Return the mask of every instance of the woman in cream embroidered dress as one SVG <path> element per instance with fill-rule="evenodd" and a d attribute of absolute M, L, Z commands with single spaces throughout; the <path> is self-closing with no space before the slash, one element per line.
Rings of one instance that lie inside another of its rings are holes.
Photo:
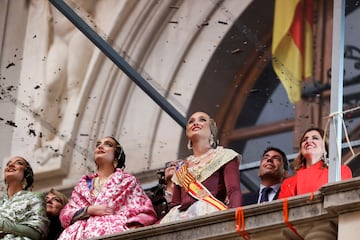
<path fill-rule="evenodd" d="M 153 224 L 156 220 L 156 214 L 150 200 L 142 189 L 141 186 L 136 178 L 123 170 L 125 166 L 125 155 L 123 149 L 115 138 L 110 137 L 106 137 L 98 141 L 94 153 L 95 161 L 98 169 L 97 173 L 84 176 L 74 188 L 71 198 L 68 203 L 61 212 L 60 219 L 64 230 L 58 239 L 88 239 L 124 231 L 130 229 Z"/>
<path fill-rule="evenodd" d="M 186 128 L 186 134 L 188 138 L 188 148 L 193 150 L 193 155 L 187 157 L 183 163 L 186 167 L 188 172 L 195 178 L 197 182 L 204 186 L 206 191 L 210 192 L 212 196 L 224 204 L 229 208 L 235 208 L 241 206 L 240 176 L 239 169 L 239 164 L 241 159 L 241 155 L 231 149 L 227 149 L 217 145 L 217 129 L 215 121 L 207 114 L 203 112 L 195 112 L 188 120 Z M 201 198 L 196 198 L 187 192 L 181 180 L 174 174 L 172 180 L 175 184 L 172 200 L 170 206 L 172 208 L 168 214 L 162 219 L 160 223 L 169 222 L 207 214 L 214 212 L 219 210 L 214 205 L 202 200 Z"/>

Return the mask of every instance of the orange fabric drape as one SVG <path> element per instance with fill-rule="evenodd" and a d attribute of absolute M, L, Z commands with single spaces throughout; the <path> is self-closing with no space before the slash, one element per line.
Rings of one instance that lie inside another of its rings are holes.
<path fill-rule="evenodd" d="M 292 232 L 293 232 L 297 235 L 299 239 L 304 240 L 304 239 L 297 231 L 289 221 L 288 218 L 288 200 L 286 197 L 283 201 L 283 214 L 284 222 Z"/>
<path fill-rule="evenodd" d="M 288 95 L 289 100 L 294 103 L 301 99 L 301 85 L 303 80 L 312 76 L 313 70 L 313 49 L 312 45 L 313 37 L 312 29 L 313 21 L 313 0 L 276 0 L 275 4 L 273 32 L 272 53 L 273 58 L 272 61 L 274 70 L 284 87 Z"/>
<path fill-rule="evenodd" d="M 244 209 L 241 207 L 237 207 L 235 213 L 236 226 L 236 230 L 244 240 L 249 240 L 251 239 L 249 234 L 245 229 L 245 222 Z"/>

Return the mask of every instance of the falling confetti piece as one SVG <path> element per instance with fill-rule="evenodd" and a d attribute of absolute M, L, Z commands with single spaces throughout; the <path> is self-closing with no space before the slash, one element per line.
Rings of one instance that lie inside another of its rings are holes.
<path fill-rule="evenodd" d="M 10 126 L 17 127 L 17 125 L 15 124 L 16 123 L 10 120 L 8 120 L 7 119 L 6 124 Z"/>
<path fill-rule="evenodd" d="M 13 63 L 9 63 L 6 67 L 7 70 L 9 68 L 16 65 L 12 62 Z"/>

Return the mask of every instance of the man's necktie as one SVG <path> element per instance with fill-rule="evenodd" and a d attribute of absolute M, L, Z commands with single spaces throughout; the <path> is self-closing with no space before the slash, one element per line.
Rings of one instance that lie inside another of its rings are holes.
<path fill-rule="evenodd" d="M 272 190 L 272 188 L 270 187 L 266 187 L 262 189 L 261 194 L 260 203 L 264 202 L 268 202 L 269 200 L 268 196 L 269 194 Z"/>

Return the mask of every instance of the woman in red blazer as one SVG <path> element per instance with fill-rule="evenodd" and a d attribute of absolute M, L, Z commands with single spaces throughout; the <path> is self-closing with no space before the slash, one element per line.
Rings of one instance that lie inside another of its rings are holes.
<path fill-rule="evenodd" d="M 324 130 L 317 128 L 309 128 L 304 133 L 300 140 L 299 147 L 300 151 L 299 154 L 294 161 L 293 166 L 295 171 L 295 175 L 284 180 L 281 187 L 279 198 L 284 198 L 317 191 L 322 186 L 328 182 L 328 162 L 326 158 L 327 149 L 327 145 L 324 139 Z M 349 167 L 345 165 L 341 165 L 341 179 L 345 179 L 352 178 L 352 173 Z"/>

